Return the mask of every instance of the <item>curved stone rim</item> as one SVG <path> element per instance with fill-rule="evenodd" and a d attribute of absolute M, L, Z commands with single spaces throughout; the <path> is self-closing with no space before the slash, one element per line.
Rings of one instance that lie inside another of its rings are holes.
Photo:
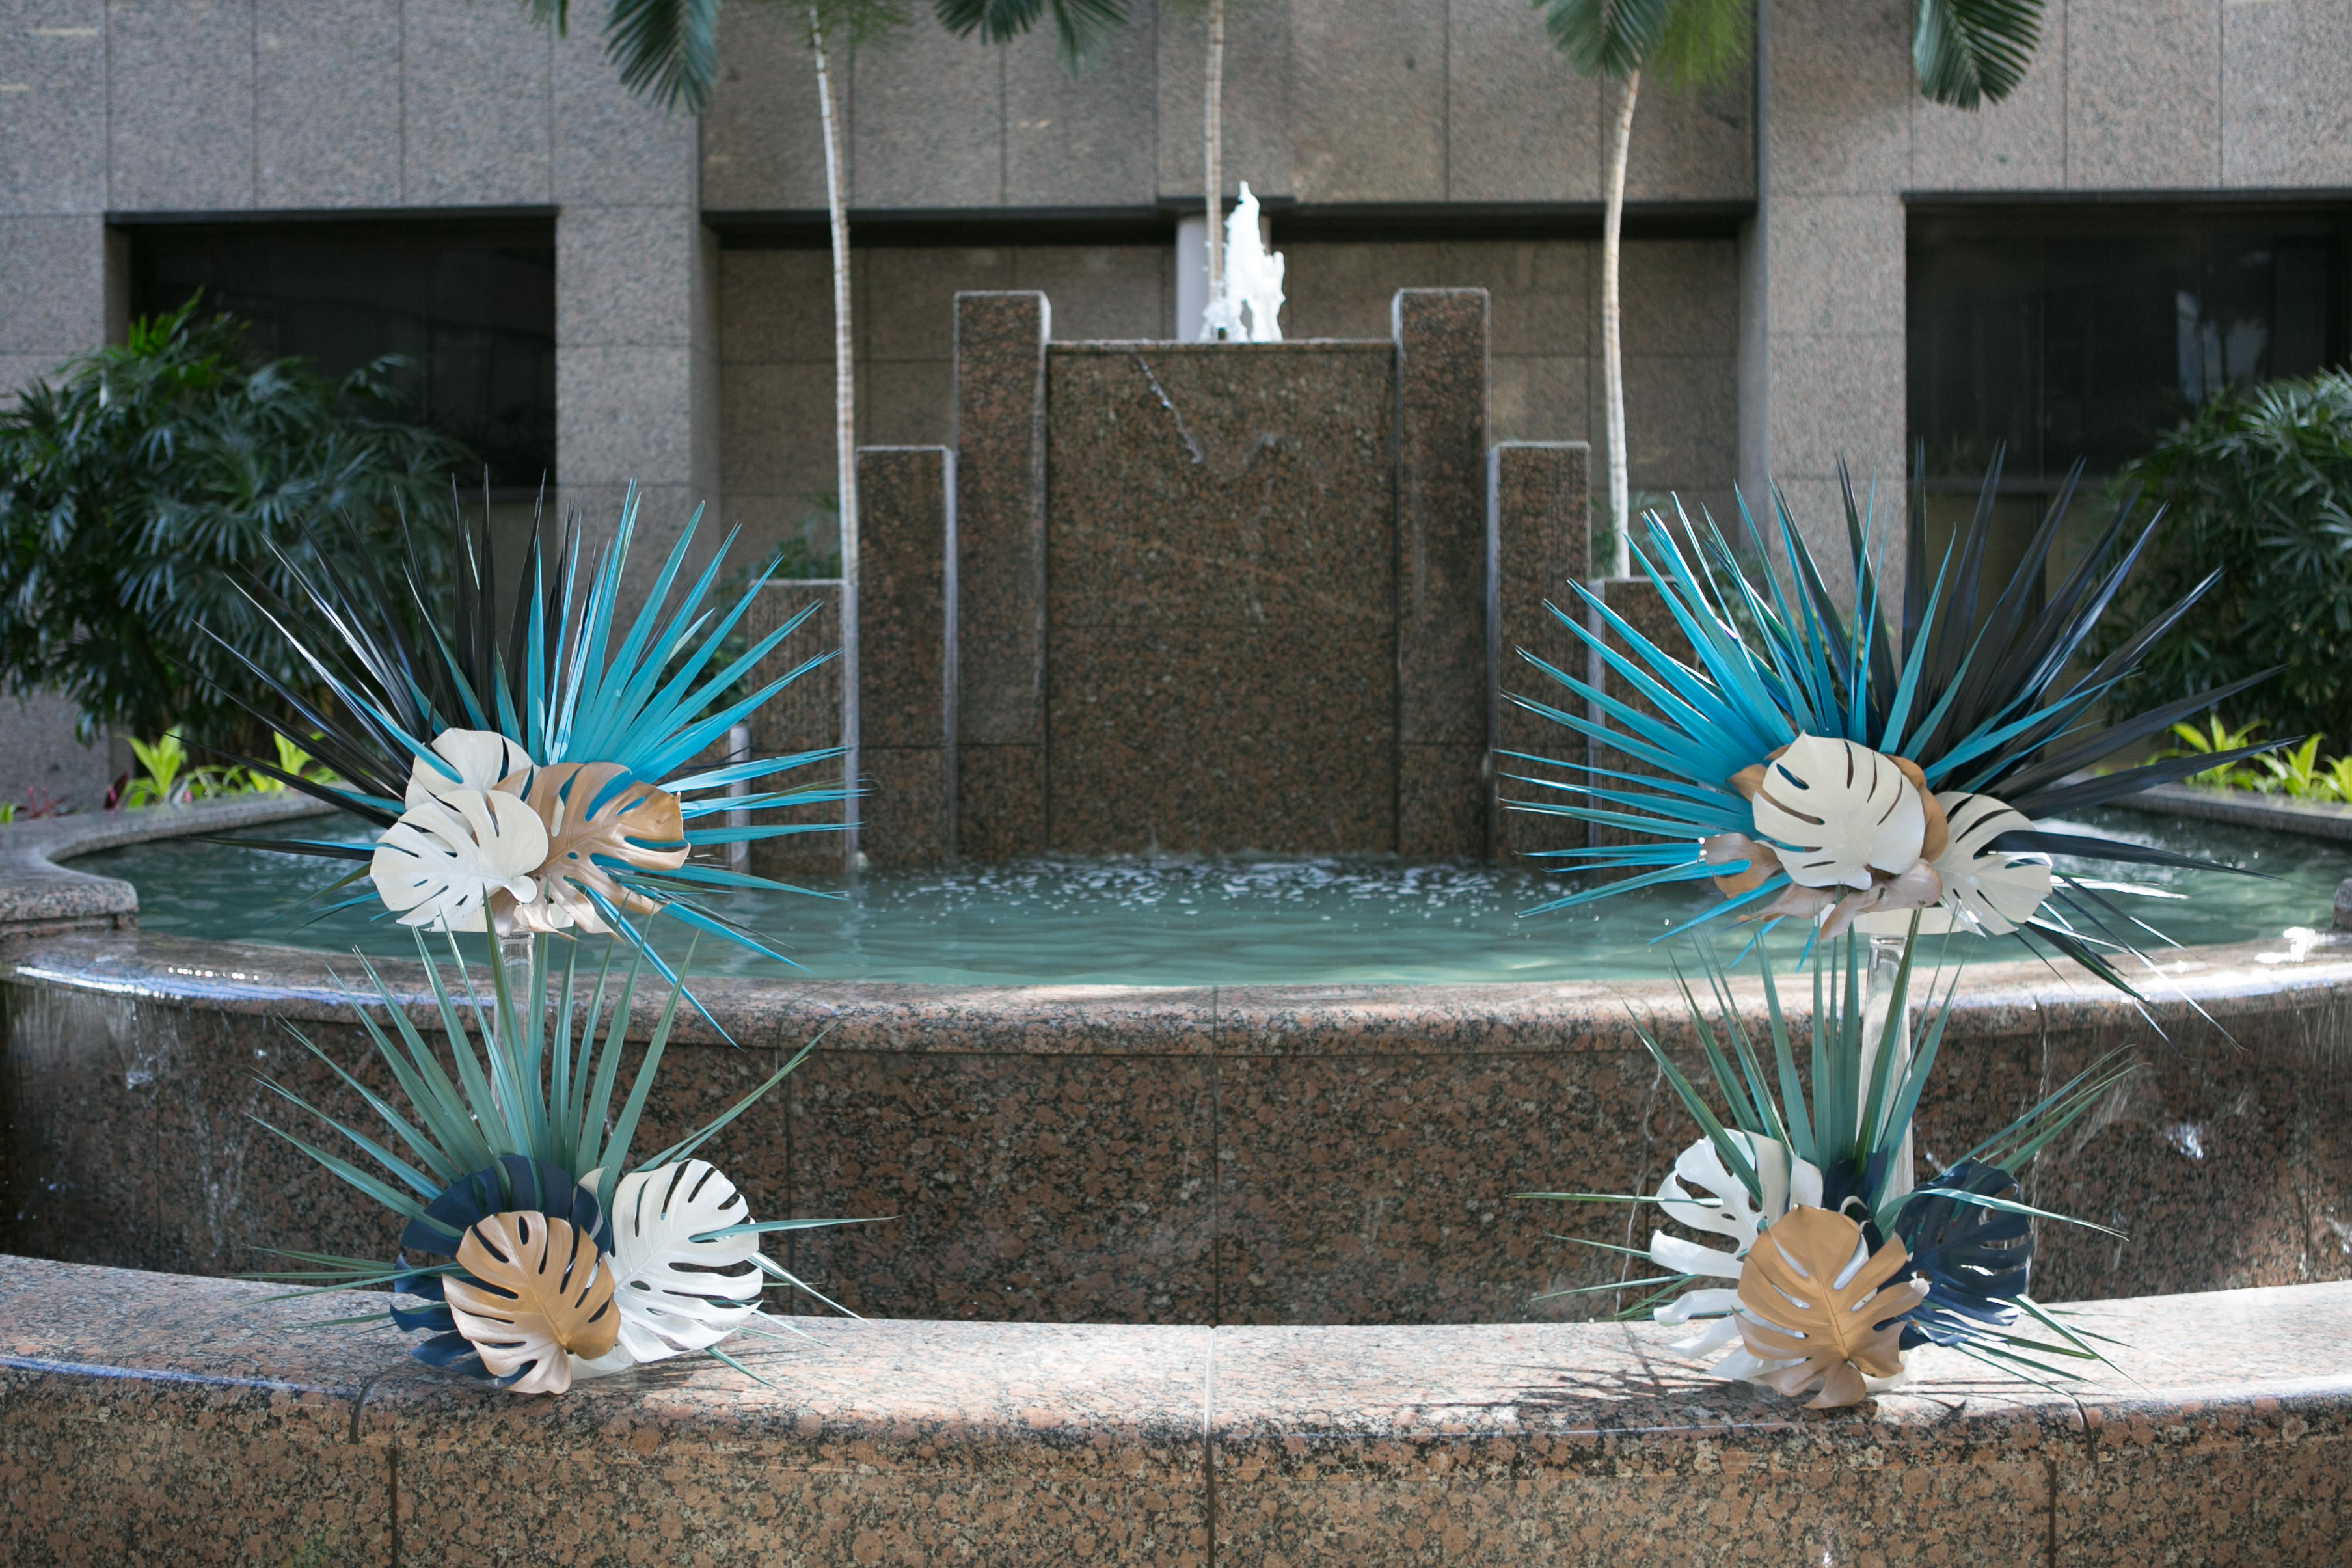
<path fill-rule="evenodd" d="M 138 904 L 135 888 L 129 882 L 83 872 L 60 863 L 70 858 L 137 843 L 233 829 L 330 813 L 332 808 L 310 797 L 290 794 L 86 814 L 0 826 L 0 937 L 78 926 L 123 928 L 134 923 Z"/>
<path fill-rule="evenodd" d="M 1394 1053 L 1476 1054 L 1551 1048 L 1633 1048 L 1642 1029 L 1676 1045 L 1689 1033 L 1681 990 L 1671 981 L 1211 985 L 964 985 L 795 980 L 778 976 L 709 976 L 696 981 L 696 994 L 736 1041 L 776 1041 L 826 1029 L 828 1048 L 1057 1053 L 1076 1051 Z M 138 900 L 130 883 L 76 871 L 58 862 L 120 846 L 326 814 L 330 807 L 299 797 L 234 800 L 0 826 L 0 939 L 13 939 L 3 970 L 10 979 L 301 1021 L 334 1022 L 370 984 L 357 963 L 323 951 L 133 932 Z M 2280 940 L 2168 950 L 2159 976 L 2142 987 L 2151 1016 L 2189 1024 L 2217 1001 L 2245 1005 L 2325 988 L 2352 989 L 2352 933 L 2315 932 L 2309 942 Z M 1956 1013 L 1979 1029 L 2095 1025 L 2140 1007 L 2071 963 L 2027 958 L 1973 965 L 1959 981 Z M 421 964 L 375 959 L 373 968 L 420 1027 L 440 1026 Z M 721 1042 L 706 1019 L 680 1013 L 671 1037 L 684 1044 Z M 651 1028 L 663 997 L 640 991 L 633 1034 Z M 1761 992 L 1752 982 L 1734 982 L 1733 995 L 1760 1014 Z M 1793 1025 L 1807 1016 L 1801 998 L 1784 996 Z"/>

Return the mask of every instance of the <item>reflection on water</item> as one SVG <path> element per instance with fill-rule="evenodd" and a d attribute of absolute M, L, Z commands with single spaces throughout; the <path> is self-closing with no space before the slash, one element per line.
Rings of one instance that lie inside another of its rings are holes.
<path fill-rule="evenodd" d="M 1036 859 L 926 870 L 887 870 L 813 884 L 834 898 L 752 894 L 725 900 L 725 909 L 820 979 L 960 984 L 1207 984 L 1593 980 L 1665 974 L 1668 951 L 1654 939 L 1704 908 L 1712 896 L 1687 889 L 1649 889 L 1566 912 L 1523 914 L 1565 889 L 1553 875 L 1462 862 L 1404 863 L 1384 857 Z M 413 935 L 362 907 L 305 926 L 298 901 L 336 879 L 337 864 L 213 845 L 167 840 L 82 858 L 76 868 L 130 879 L 139 889 L 143 931 L 401 956 L 415 953 Z M 2080 873 L 2189 895 L 2132 904 L 2134 911 L 2186 944 L 2252 940 L 2298 926 L 2327 927 L 2336 884 L 2352 872 L 2352 847 L 2113 811 L 2084 818 L 2111 835 L 2164 846 L 2266 873 L 2274 879 L 2078 862 Z M 782 966 L 705 939 L 694 953 L 698 972 L 789 973 Z M 1955 939 L 1953 946 L 1990 960 L 2021 956 L 2015 942 Z M 656 945 L 682 952 L 683 931 Z"/>

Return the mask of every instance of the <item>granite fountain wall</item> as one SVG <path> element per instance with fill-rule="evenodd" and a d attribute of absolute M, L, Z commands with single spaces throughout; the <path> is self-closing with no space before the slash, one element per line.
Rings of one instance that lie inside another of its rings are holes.
<path fill-rule="evenodd" d="M 861 851 L 876 865 L 1049 853 L 1271 851 L 1481 857 L 1537 843 L 1544 825 L 1495 810 L 1495 748 L 1564 746 L 1565 731 L 1539 735 L 1496 700 L 1499 663 L 1513 642 L 1545 643 L 1541 601 L 1587 572 L 1585 448 L 1580 444 L 1488 442 L 1488 299 L 1482 289 L 1412 289 L 1395 295 L 1388 340 L 1236 344 L 1051 342 L 1051 302 L 1041 293 L 964 293 L 956 299 L 957 445 L 861 451 L 860 691 Z M 843 694 L 830 669 L 772 710 L 757 740 L 780 750 L 830 745 Z M 764 613 L 781 617 L 817 595 L 824 608 L 776 659 L 777 672 L 837 641 L 836 585 L 780 584 Z M 829 852 L 814 837 L 769 853 L 779 864 L 822 860 Z"/>

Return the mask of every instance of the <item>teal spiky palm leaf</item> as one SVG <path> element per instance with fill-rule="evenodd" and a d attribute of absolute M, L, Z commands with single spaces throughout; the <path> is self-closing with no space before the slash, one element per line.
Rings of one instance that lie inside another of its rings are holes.
<path fill-rule="evenodd" d="M 1880 1237 L 1902 1236 L 1914 1259 L 1909 1268 L 1937 1280 L 1936 1291 L 1906 1314 L 1906 1348 L 1929 1340 L 2031 1380 L 2075 1377 L 2063 1363 L 2101 1359 L 2097 1349 L 2026 1295 L 2032 1241 L 2020 1224 L 2041 1218 L 2116 1234 L 2105 1227 L 2015 1200 L 2011 1175 L 2105 1099 L 2136 1068 L 2117 1051 L 2100 1058 L 1916 1188 L 1905 1165 L 1913 1118 L 1952 1017 L 1958 971 L 1939 985 L 1931 978 L 1915 1047 L 1908 1006 L 1919 943 L 1915 931 L 1880 1009 L 1865 994 L 1866 943 L 1853 935 L 1809 946 L 1811 1014 L 1801 1029 L 1788 1020 L 1769 945 L 1753 944 L 1765 1005 L 1761 1038 L 1743 1018 L 1723 967 L 1701 947 L 1715 1016 L 1683 982 L 1686 1016 L 1708 1070 L 1696 1084 L 1650 1030 L 1635 1026 L 1667 1084 L 1750 1205 L 1762 1202 L 1766 1190 L 1747 1152 L 1766 1140 L 1820 1173 L 1819 1206 L 1853 1215 Z M 1645 1319 L 1689 1289 L 1720 1289 L 1720 1278 L 1671 1272 L 1594 1285 L 1559 1294 L 1643 1293 L 1619 1318 Z M 1670 1184 L 1656 1194 L 1560 1192 L 1516 1194 L 1532 1200 L 1672 1207 L 1683 1198 Z M 1673 1266 L 1675 1244 L 1654 1242 L 1649 1250 L 1584 1241 L 1612 1254 Z M 1952 1222 L 1956 1211 L 2000 1223 L 1975 1233 Z M 1729 1309 L 1720 1302 L 1696 1308 L 1697 1317 L 1717 1317 Z M 2009 1244 L 1997 1255 L 1982 1247 L 1987 1239 Z"/>
<path fill-rule="evenodd" d="M 840 803 L 850 790 L 832 784 L 730 795 L 730 786 L 767 780 L 843 756 L 837 747 L 702 767 L 695 763 L 738 723 L 834 656 L 819 655 L 754 688 L 751 672 L 814 614 L 814 603 L 745 647 L 732 642 L 767 574 L 730 604 L 712 603 L 733 534 L 689 582 L 684 577 L 700 512 L 685 528 L 633 616 L 624 616 L 627 563 L 640 508 L 633 487 L 610 542 L 584 555 L 576 519 L 557 549 L 536 528 L 509 611 L 496 579 L 487 521 L 469 526 L 453 505 L 456 572 L 444 616 L 434 584 L 414 566 L 397 590 L 365 565 L 356 576 L 289 567 L 299 597 L 283 599 L 257 585 L 253 598 L 281 629 L 331 703 L 254 668 L 310 732 L 287 736 L 337 776 L 327 781 L 247 759 L 246 766 L 385 829 L 399 820 L 410 775 L 423 768 L 457 778 L 433 742 L 447 730 L 494 731 L 516 744 L 536 768 L 590 762 L 620 768 L 607 795 L 640 780 L 677 797 L 685 833 L 677 846 L 632 843 L 644 849 L 709 850 L 740 842 L 837 828 L 837 823 L 728 826 L 722 815 Z M 702 900 L 711 892 L 799 889 L 693 861 L 662 871 L 599 860 L 615 884 L 684 924 L 790 963 Z M 592 888 L 600 914 L 667 978 L 675 977 L 621 908 Z M 245 840 L 257 847 L 365 861 L 369 847 L 306 840 Z"/>
<path fill-rule="evenodd" d="M 644 955 L 615 975 L 611 941 L 592 974 L 571 943 L 560 972 L 551 966 L 549 943 L 533 943 L 531 964 L 519 989 L 498 961 L 487 964 L 488 996 L 452 941 L 449 973 L 419 932 L 418 952 L 440 1024 L 439 1046 L 419 1028 L 372 964 L 366 964 L 372 997 L 348 996 L 392 1087 L 382 1094 L 289 1026 L 289 1031 L 368 1111 L 373 1124 L 352 1124 L 266 1076 L 260 1082 L 319 1131 L 306 1137 L 260 1115 L 253 1120 L 403 1222 L 399 1255 L 389 1260 L 280 1250 L 291 1267 L 259 1275 L 294 1286 L 296 1295 L 386 1285 L 424 1306 L 390 1305 L 368 1320 L 436 1334 L 413 1353 L 435 1365 L 452 1364 L 473 1352 L 449 1322 L 440 1287 L 457 1266 L 425 1259 L 452 1253 L 467 1223 L 505 1207 L 566 1213 L 609 1252 L 614 1196 L 624 1178 L 681 1163 L 782 1081 L 816 1047 L 813 1038 L 735 1105 L 674 1144 L 632 1163 L 638 1131 L 685 993 L 675 982 L 625 1083 L 622 1072 Z M 772 1233 L 855 1222 L 796 1218 L 735 1225 L 726 1234 Z M 751 1260 L 775 1281 L 807 1290 L 801 1279 L 757 1254 Z"/>
<path fill-rule="evenodd" d="M 1523 756 L 1585 777 L 1579 783 L 1512 775 L 1557 797 L 1510 804 L 1654 838 L 1654 842 L 1552 852 L 1567 868 L 1634 873 L 1545 905 L 1560 909 L 1649 885 L 1704 880 L 1745 868 L 1705 861 L 1698 841 L 1720 834 L 1758 835 L 1754 809 L 1732 779 L 1802 734 L 1841 739 L 1918 764 L 1929 789 L 1992 795 L 2031 820 L 2085 809 L 2270 748 L 2156 762 L 2095 775 L 2087 769 L 2264 678 L 2260 674 L 2139 713 L 2112 709 L 2115 686 L 2189 612 L 2212 578 L 2161 611 L 2088 669 L 2077 658 L 2116 598 L 2150 534 L 2127 539 L 2128 500 L 2058 586 L 2040 592 L 2074 486 L 2062 489 L 2011 575 L 1996 584 L 1986 565 L 2000 464 L 1996 457 L 1970 525 L 1932 571 L 1924 552 L 1924 491 L 1916 487 L 1901 639 L 1892 636 L 1880 608 L 1884 548 L 1871 510 L 1844 487 L 1852 614 L 1845 611 L 1777 490 L 1770 530 L 1788 563 L 1786 573 L 1744 565 L 1711 519 L 1680 521 L 1690 548 L 1654 513 L 1646 521 L 1647 547 L 1634 552 L 1685 644 L 1672 649 L 1641 634 L 1581 584 L 1571 587 L 1601 629 L 1551 605 L 1556 620 L 1605 664 L 1614 683 L 1647 700 L 1646 711 L 1522 649 L 1521 658 L 1578 700 L 1567 706 L 1514 695 L 1511 701 L 1655 770 L 1647 774 Z M 2105 952 L 2136 953 L 2150 929 L 2116 909 L 2098 885 L 2060 873 L 2048 906 L 2021 930 L 2123 986 Z M 2100 836 L 2036 830 L 1995 838 L 1996 850 L 2202 867 L 2203 861 Z M 1791 884 L 1777 865 L 1761 883 L 1664 934 L 1761 911 Z"/>

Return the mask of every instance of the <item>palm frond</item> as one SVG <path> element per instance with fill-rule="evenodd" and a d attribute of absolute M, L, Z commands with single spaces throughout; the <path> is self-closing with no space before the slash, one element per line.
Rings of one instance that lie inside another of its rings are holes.
<path fill-rule="evenodd" d="M 283 732 L 333 776 L 331 780 L 251 763 L 284 784 L 385 829 L 400 819 L 411 775 L 423 766 L 448 772 L 433 744 L 447 730 L 495 730 L 541 769 L 572 762 L 618 766 L 609 795 L 642 779 L 677 798 L 688 851 L 839 826 L 826 822 L 693 826 L 716 814 L 827 805 L 848 799 L 855 784 L 782 787 L 779 776 L 839 759 L 833 747 L 714 765 L 698 760 L 763 705 L 835 656 L 810 657 L 754 688 L 754 673 L 819 607 L 813 602 L 756 638 L 740 631 L 769 574 L 723 603 L 715 596 L 733 533 L 698 572 L 688 574 L 700 515 L 689 520 L 633 615 L 623 614 L 630 591 L 626 567 L 640 519 L 640 496 L 630 489 L 609 544 L 588 550 L 577 516 L 557 535 L 537 518 L 518 583 L 499 585 L 486 505 L 470 523 L 453 496 L 448 522 L 453 578 L 444 594 L 425 573 L 429 552 L 410 530 L 412 569 L 395 592 L 366 562 L 346 574 L 320 552 L 314 564 L 280 561 L 286 597 L 257 578 L 247 590 L 256 608 L 277 626 L 332 704 L 318 705 L 256 665 L 252 673 L 283 698 L 306 733 Z M 696 865 L 674 884 L 653 879 L 631 884 L 656 912 L 677 905 L 682 921 L 775 956 L 746 931 L 719 924 L 680 898 L 686 881 L 710 892 L 784 888 L 739 871 Z M 341 844 L 280 839 L 231 841 L 288 852 L 360 859 L 370 852 Z M 730 796 L 726 791 L 753 778 L 771 782 L 755 796 Z"/>
<path fill-rule="evenodd" d="M 1913 58 L 1921 91 L 1933 101 L 1968 110 L 2006 100 L 2022 80 L 2038 45 L 2042 0 L 1916 0 Z"/>
<path fill-rule="evenodd" d="M 1742 560 L 1710 517 L 1648 515 L 1633 556 L 1675 629 L 1667 641 L 1645 635 L 1591 589 L 1572 584 L 1582 614 L 1551 613 L 1588 658 L 1564 667 L 1521 648 L 1521 659 L 1571 701 L 1513 695 L 1510 700 L 1647 771 L 1633 774 L 1590 762 L 1528 757 L 1559 776 L 1508 775 L 1542 795 L 1505 804 L 1654 841 L 1553 856 L 1569 869 L 1632 870 L 1637 875 L 1568 894 L 1540 907 L 1563 910 L 1641 887 L 1734 875 L 1738 865 L 1706 863 L 1696 842 L 1721 834 L 1758 837 L 1754 808 L 1733 780 L 1802 734 L 1843 740 L 1917 764 L 1929 790 L 1987 795 L 2032 820 L 2099 804 L 2270 748 L 2158 762 L 2100 775 L 2087 770 L 2249 685 L 2255 676 L 2138 712 L 2119 710 L 2114 694 L 2210 584 L 2156 611 L 2094 663 L 2089 652 L 2147 544 L 2153 524 L 2133 530 L 2137 497 L 2128 497 L 2075 563 L 2044 591 L 2080 468 L 2048 506 L 2025 552 L 2004 576 L 1992 570 L 1990 544 L 2001 458 L 1995 454 L 1972 517 L 1937 564 L 1927 559 L 1924 479 L 1914 478 L 1899 627 L 1888 625 L 1881 585 L 1886 545 L 1879 507 L 1841 473 L 1847 560 L 1832 579 L 1776 488 L 1765 524 L 1781 562 Z M 1999 841 L 2000 851 L 2184 864 L 2094 832 L 2070 831 L 2057 837 L 2016 834 Z M 1765 887 L 1727 899 L 1657 940 L 1760 910 L 1790 885 L 1776 865 Z M 2122 977 L 2064 922 L 2042 921 L 2024 934 L 2082 960 L 2114 984 Z M 2097 939 L 2135 958 L 2139 949 L 2125 927 L 2108 921 Z M 1608 686 L 1570 671 L 1605 668 Z"/>

